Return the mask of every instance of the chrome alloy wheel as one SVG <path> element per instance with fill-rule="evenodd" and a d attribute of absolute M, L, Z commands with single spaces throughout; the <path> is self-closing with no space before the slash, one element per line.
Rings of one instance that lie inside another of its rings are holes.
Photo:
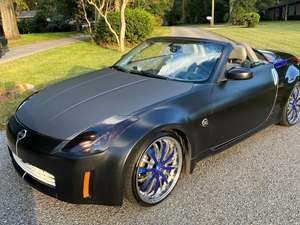
<path fill-rule="evenodd" d="M 288 106 L 287 112 L 287 116 L 288 122 L 292 125 L 296 124 L 299 120 L 300 116 L 300 92 L 298 87 L 295 87 L 292 92 L 289 98 L 287 108 Z"/>
<path fill-rule="evenodd" d="M 174 138 L 169 136 L 165 136 L 167 137 L 162 137 L 154 141 L 143 153 L 137 163 L 135 183 L 136 183 L 136 190 L 139 197 L 142 201 L 148 204 L 155 204 L 163 200 L 168 196 L 175 186 L 179 178 L 182 168 L 183 160 L 183 156 L 181 144 Z"/>

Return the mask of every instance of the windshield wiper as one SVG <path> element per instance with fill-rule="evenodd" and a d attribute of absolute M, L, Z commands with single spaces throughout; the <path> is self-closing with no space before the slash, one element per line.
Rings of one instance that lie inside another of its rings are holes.
<path fill-rule="evenodd" d="M 113 65 L 112 68 L 122 72 L 127 72 L 128 74 L 129 71 L 123 67 L 118 65 Z"/>
<path fill-rule="evenodd" d="M 168 80 L 168 78 L 166 77 L 161 76 L 157 75 L 144 71 L 130 70 L 126 69 L 123 67 L 118 65 L 114 65 L 113 67 L 112 65 L 112 68 L 122 72 L 130 73 L 140 75 L 146 76 L 154 78 L 165 79 L 163 80 Z"/>
<path fill-rule="evenodd" d="M 136 74 L 150 77 L 154 78 L 165 79 L 163 80 L 168 80 L 168 78 L 166 77 L 161 76 L 150 73 L 145 71 L 130 70 L 127 72 L 134 74 Z"/>

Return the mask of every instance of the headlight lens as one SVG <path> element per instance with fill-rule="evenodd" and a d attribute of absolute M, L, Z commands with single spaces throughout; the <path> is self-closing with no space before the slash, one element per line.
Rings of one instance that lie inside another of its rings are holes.
<path fill-rule="evenodd" d="M 110 147 L 112 142 L 116 136 L 120 135 L 126 128 L 136 121 L 137 121 L 137 117 L 131 117 L 115 116 L 105 120 L 99 124 L 94 127 L 90 128 L 76 137 L 65 146 L 62 151 L 75 154 L 90 154 L 102 152 L 106 151 Z"/>

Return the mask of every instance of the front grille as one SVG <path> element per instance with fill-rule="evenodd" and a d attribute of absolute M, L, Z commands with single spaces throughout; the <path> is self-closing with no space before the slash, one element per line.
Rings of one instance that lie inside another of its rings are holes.
<path fill-rule="evenodd" d="M 13 152 L 12 154 L 15 161 L 25 172 L 38 181 L 53 188 L 56 186 L 55 179 L 55 177 L 51 174 L 45 171 L 30 164 L 26 163 L 16 155 Z"/>
<path fill-rule="evenodd" d="M 10 144 L 10 147 L 13 151 L 15 148 L 15 144 L 17 140 L 17 136 L 18 132 L 24 129 L 28 131 L 27 132 L 26 138 L 21 141 L 21 145 L 20 148 L 26 149 L 31 152 L 34 152 L 50 154 L 59 144 L 61 144 L 62 140 L 55 139 L 51 137 L 40 134 L 28 128 L 22 124 L 13 116 L 9 121 L 7 129 L 7 137 Z"/>

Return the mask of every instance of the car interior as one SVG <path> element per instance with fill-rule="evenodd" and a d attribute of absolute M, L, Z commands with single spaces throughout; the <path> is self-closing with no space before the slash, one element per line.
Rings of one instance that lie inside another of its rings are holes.
<path fill-rule="evenodd" d="M 252 68 L 262 64 L 263 62 L 264 64 L 263 60 L 259 59 L 256 53 L 255 52 L 249 45 L 245 44 L 238 44 L 233 46 L 233 49 L 229 57 L 228 62 L 226 66 L 226 69 L 227 71 L 233 68 L 241 68 L 239 67 L 248 68 Z"/>

